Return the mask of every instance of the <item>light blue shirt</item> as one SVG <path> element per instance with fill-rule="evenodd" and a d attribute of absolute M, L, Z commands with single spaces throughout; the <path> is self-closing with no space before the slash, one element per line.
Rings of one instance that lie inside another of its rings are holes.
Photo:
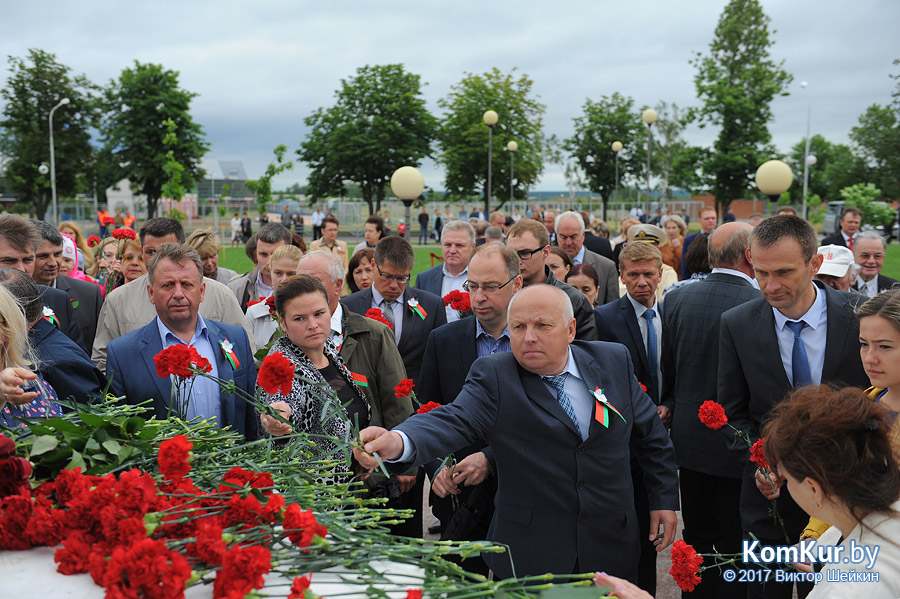
<path fill-rule="evenodd" d="M 222 427 L 220 391 L 219 384 L 210 379 L 200 376 L 195 376 L 187 382 L 182 393 L 182 400 L 189 397 L 186 413 L 188 421 L 195 418 L 208 419 L 215 419 L 217 426 Z M 212 368 L 209 374 L 214 377 L 218 377 L 217 363 L 215 349 L 213 345 L 214 341 L 210 339 L 208 327 L 202 317 L 198 315 L 197 328 L 188 345 L 192 345 L 202 357 L 208 360 Z M 176 335 L 157 317 L 156 319 L 163 349 L 176 345 L 184 345 L 183 341 Z M 174 374 L 170 378 L 174 386 Z"/>
<path fill-rule="evenodd" d="M 799 333 L 804 344 L 810 368 L 811 379 L 813 384 L 821 384 L 827 334 L 827 304 L 825 291 L 814 285 L 817 295 L 816 299 L 808 311 L 798 320 L 803 321 L 808 325 Z M 775 326 L 781 358 L 788 380 L 793 384 L 792 354 L 794 339 L 793 331 L 785 325 L 789 319 L 776 309 L 772 307 L 775 320 Z"/>
<path fill-rule="evenodd" d="M 656 335 L 656 349 L 657 381 L 662 381 L 661 366 L 662 319 L 660 313 L 659 305 L 656 301 L 652 307 L 655 313 L 653 320 L 654 327 Z M 644 349 L 647 350 L 648 327 L 649 322 L 643 315 L 648 309 L 633 298 L 629 294 L 625 294 L 633 307 L 641 334 Z M 645 384 L 649 381 L 640 381 Z"/>
<path fill-rule="evenodd" d="M 407 307 L 404 303 L 404 295 L 402 294 L 397 299 L 393 305 L 394 325 L 394 331 L 395 343 L 399 343 L 401 336 L 404 311 Z M 383 311 L 384 306 L 380 305 L 384 298 L 373 285 L 372 288 L 372 307 Z"/>
<path fill-rule="evenodd" d="M 564 385 L 565 392 L 569 398 L 578 421 L 581 432 L 582 440 L 586 440 L 588 435 L 591 421 L 591 413 L 595 399 L 588 387 L 587 383 L 582 376 L 573 358 L 571 348 L 569 348 L 566 366 L 561 373 L 568 372 Z M 556 388 L 548 381 L 542 380 L 555 399 L 556 395 Z"/>
<path fill-rule="evenodd" d="M 583 245 L 580 251 L 572 258 L 574 265 L 579 265 L 583 263 L 586 248 Z"/>
<path fill-rule="evenodd" d="M 476 342 L 477 356 L 480 357 L 497 353 L 509 352 L 511 349 L 508 326 L 505 328 L 497 340 L 484 330 L 476 317 Z"/>

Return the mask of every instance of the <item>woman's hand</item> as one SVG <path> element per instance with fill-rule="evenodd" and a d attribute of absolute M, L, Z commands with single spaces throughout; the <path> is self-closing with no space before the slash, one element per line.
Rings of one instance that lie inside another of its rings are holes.
<path fill-rule="evenodd" d="M 292 429 L 290 425 L 282 422 L 271 416 L 265 414 L 261 416 L 261 423 L 267 432 L 273 436 L 282 436 L 291 433 Z M 270 404 L 270 407 L 277 411 L 284 419 L 290 421 L 292 413 L 290 405 L 283 401 L 277 401 Z"/>
<path fill-rule="evenodd" d="M 22 389 L 22 385 L 27 381 L 37 379 L 37 374 L 24 368 L 16 367 L 11 367 L 5 369 L 0 372 L 0 402 L 8 402 L 14 405 L 20 405 L 29 403 L 38 396 L 38 392 L 26 392 Z"/>

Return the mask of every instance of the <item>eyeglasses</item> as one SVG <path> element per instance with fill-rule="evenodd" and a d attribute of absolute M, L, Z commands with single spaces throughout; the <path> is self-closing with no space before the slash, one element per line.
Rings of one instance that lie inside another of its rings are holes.
<path fill-rule="evenodd" d="M 530 250 L 525 249 L 516 251 L 518 257 L 522 260 L 527 260 L 531 258 L 534 254 L 540 252 L 550 244 L 546 244 L 536 249 Z"/>
<path fill-rule="evenodd" d="M 384 278 L 390 280 L 395 281 L 400 284 L 404 284 L 408 283 L 411 278 L 410 274 L 406 275 L 401 275 L 387 274 L 383 273 L 376 264 L 376 269 L 379 275 Z"/>
<path fill-rule="evenodd" d="M 468 280 L 463 283 L 463 289 L 468 292 L 475 293 L 480 290 L 484 292 L 487 295 L 494 294 L 514 280 L 517 276 L 512 276 L 507 282 L 500 285 L 494 284 L 487 284 L 481 285 L 468 281 Z"/>
<path fill-rule="evenodd" d="M 878 253 L 872 254 L 865 252 L 858 254 L 864 261 L 873 258 L 876 260 L 884 260 L 886 253 Z"/>

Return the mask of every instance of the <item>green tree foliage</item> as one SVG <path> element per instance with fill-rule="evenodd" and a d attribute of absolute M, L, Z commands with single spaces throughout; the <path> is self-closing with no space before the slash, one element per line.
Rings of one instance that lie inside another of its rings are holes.
<path fill-rule="evenodd" d="M 57 198 L 70 197 L 89 188 L 90 182 L 84 175 L 91 169 L 92 155 L 89 129 L 96 124 L 96 87 L 82 75 L 73 75 L 69 67 L 57 62 L 55 55 L 38 49 L 30 49 L 26 58 L 8 56 L 10 76 L 0 95 L 4 99 L 3 119 L 0 123 L 0 153 L 8 157 L 4 177 L 9 190 L 19 194 L 20 201 L 30 206 L 37 218 L 44 219 L 46 211 L 51 202 L 50 175 L 39 173 L 40 164 L 50 165 L 49 130 L 49 113 L 65 97 L 71 101 L 55 111 L 53 122 Z"/>
<path fill-rule="evenodd" d="M 439 134 L 440 152 L 438 160 L 446 169 L 445 187 L 451 199 L 467 199 L 476 194 L 485 194 L 487 185 L 487 161 L 489 128 L 483 123 L 483 113 L 488 110 L 494 110 L 500 118 L 493 128 L 491 197 L 497 198 L 499 207 L 509 199 L 510 173 L 511 162 L 507 145 L 508 141 L 517 141 L 518 147 L 514 157 L 515 199 L 526 199 L 528 188 L 536 183 L 543 171 L 544 162 L 549 145 L 542 129 L 543 117 L 546 107 L 531 96 L 532 81 L 526 74 L 519 75 L 514 68 L 511 73 L 505 74 L 495 68 L 481 75 L 467 73 L 461 81 L 451 87 L 451 92 L 437 103 L 444 112 Z"/>
<path fill-rule="evenodd" d="M 875 226 L 880 225 L 888 228 L 894 220 L 894 210 L 881 200 L 884 194 L 873 184 L 867 183 L 854 185 L 841 190 L 840 194 L 847 206 L 856 206 L 862 213 L 864 223 Z"/>
<path fill-rule="evenodd" d="M 659 118 L 653 126 L 653 141 L 651 151 L 651 171 L 660 178 L 660 190 L 663 203 L 671 199 L 670 186 L 692 188 L 681 184 L 689 181 L 693 184 L 699 170 L 699 163 L 691 164 L 698 153 L 686 143 L 682 136 L 688 121 L 684 112 L 675 104 L 670 105 L 661 100 L 655 109 Z"/>
<path fill-rule="evenodd" d="M 287 151 L 287 147 L 283 144 L 278 146 L 274 149 L 275 161 L 269 164 L 266 169 L 264 175 L 255 181 L 247 181 L 246 186 L 256 194 L 256 201 L 258 209 L 261 214 L 267 211 L 268 204 L 273 201 L 271 185 L 271 179 L 275 176 L 281 173 L 292 169 L 294 165 L 293 161 L 284 162 L 284 156 Z"/>
<path fill-rule="evenodd" d="M 370 213 L 380 210 L 391 175 L 400 166 L 417 166 L 423 158 L 429 156 L 437 125 L 436 119 L 427 110 L 421 90 L 420 76 L 406 72 L 402 64 L 360 67 L 354 77 L 342 80 L 340 89 L 336 91 L 336 103 L 328 108 L 320 108 L 304 120 L 311 131 L 297 152 L 299 159 L 310 167 L 307 192 L 313 201 L 335 195 L 345 195 L 345 180 L 359 184 Z"/>
<path fill-rule="evenodd" d="M 617 92 L 609 96 L 602 96 L 598 101 L 586 100 L 582 110 L 584 114 L 573 119 L 575 133 L 564 142 L 564 147 L 572 155 L 590 190 L 600 195 L 603 203 L 603 216 L 605 220 L 608 202 L 615 189 L 615 166 L 616 154 L 612 148 L 613 142 L 619 141 L 624 145 L 618 156 L 619 179 L 620 191 L 627 180 L 638 182 L 645 171 L 647 135 L 646 128 L 632 98 L 623 96 Z"/>
<path fill-rule="evenodd" d="M 871 170 L 869 180 L 882 189 L 885 194 L 894 198 L 900 197 L 900 123 L 898 117 L 900 109 L 873 104 L 859 118 L 859 124 L 851 129 L 850 136 L 855 145 L 855 150 Z"/>
<path fill-rule="evenodd" d="M 201 160 L 208 148 L 202 127 L 193 121 L 190 114 L 190 103 L 196 94 L 179 88 L 177 71 L 163 69 L 161 65 L 145 64 L 135 61 L 134 67 L 123 70 L 118 80 L 111 81 L 106 93 L 106 116 L 102 125 L 102 136 L 119 178 L 128 178 L 138 193 L 147 196 L 148 217 L 156 216 L 158 202 L 163 194 L 163 186 L 172 180 L 172 165 L 177 164 L 182 167 L 180 184 L 187 188 L 203 176 Z M 178 133 L 172 143 L 165 143 L 170 131 L 165 121 L 171 121 Z"/>
<path fill-rule="evenodd" d="M 793 77 L 782 68 L 783 62 L 776 64 L 769 56 L 774 42 L 770 40 L 769 17 L 765 15 L 758 0 L 731 0 L 725 8 L 716 27 L 715 36 L 706 55 L 698 54 L 690 63 L 696 67 L 695 86 L 702 105 L 696 112 L 701 126 L 714 125 L 721 128 L 704 168 L 713 178 L 712 192 L 725 210 L 733 200 L 741 198 L 750 187 L 759 164 L 770 158 L 765 154 L 765 147 L 772 138 L 767 126 L 772 117 L 770 103 L 776 95 L 787 95 L 786 89 Z"/>
<path fill-rule="evenodd" d="M 809 168 L 808 181 L 808 197 L 814 194 L 820 196 L 825 202 L 839 199 L 841 189 L 857 183 L 868 182 L 868 174 L 863 159 L 853 154 L 849 146 L 842 144 L 833 144 L 819 134 L 811 136 L 809 154 L 816 157 L 816 163 Z M 795 184 L 790 188 L 791 201 L 797 203 L 802 202 L 803 168 L 806 142 L 805 138 L 794 145 L 786 161 L 791 168 L 795 178 Z"/>

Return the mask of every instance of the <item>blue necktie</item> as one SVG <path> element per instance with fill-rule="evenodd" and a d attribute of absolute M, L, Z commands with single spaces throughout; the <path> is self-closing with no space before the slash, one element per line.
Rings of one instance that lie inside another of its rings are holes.
<path fill-rule="evenodd" d="M 557 390 L 557 401 L 573 422 L 579 435 L 583 438 L 581 430 L 570 399 L 566 393 L 564 387 L 565 381 L 568 375 L 567 371 L 555 376 L 546 376 L 542 378 L 552 385 Z"/>
<path fill-rule="evenodd" d="M 804 343 L 800 335 L 801 332 L 806 325 L 805 321 L 787 321 L 786 324 L 791 330 L 794 336 L 792 352 L 792 369 L 793 387 L 796 388 L 807 385 L 812 384 L 811 371 Z"/>
<path fill-rule="evenodd" d="M 648 329 L 647 340 L 647 350 L 648 360 L 651 377 L 652 392 L 657 394 L 659 393 L 658 376 L 657 341 L 654 323 L 655 311 L 652 309 L 648 309 L 643 313 L 643 317 L 647 320 Z"/>

